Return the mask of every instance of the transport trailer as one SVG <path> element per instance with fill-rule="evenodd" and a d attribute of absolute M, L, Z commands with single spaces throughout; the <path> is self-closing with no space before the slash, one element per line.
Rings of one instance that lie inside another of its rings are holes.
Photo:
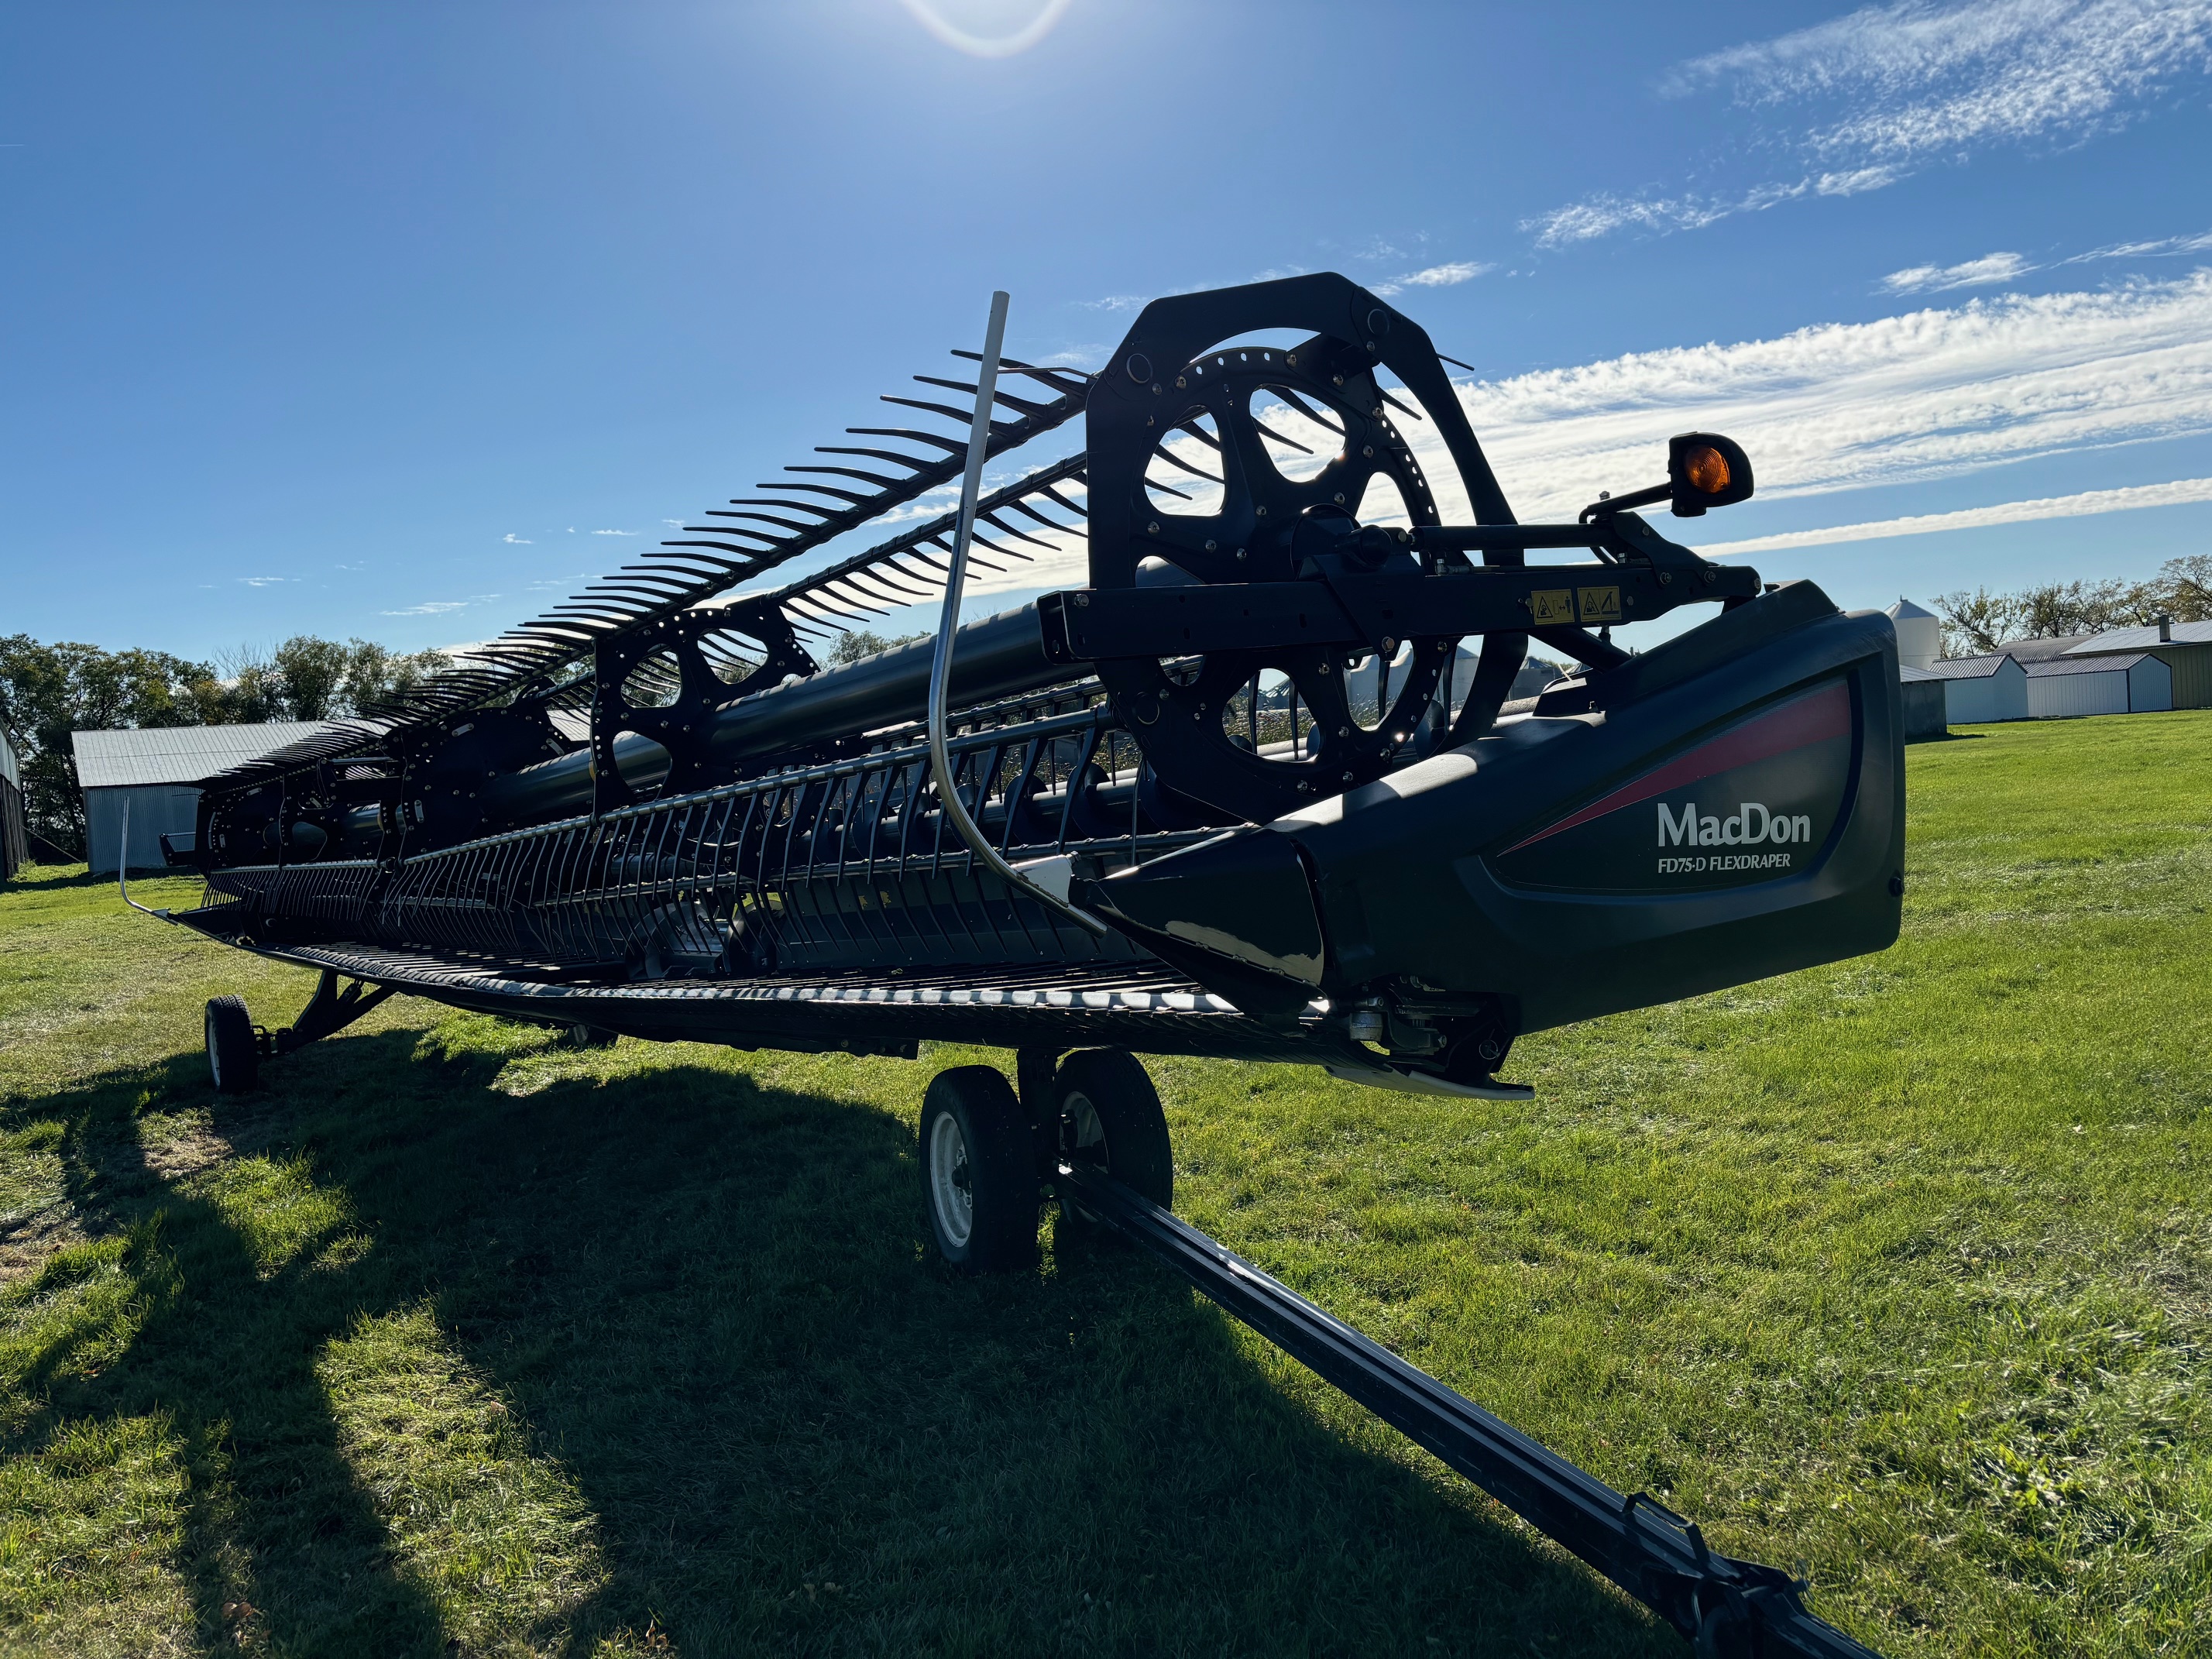
<path fill-rule="evenodd" d="M 1894 638 L 1886 617 L 1841 611 L 1808 581 L 1773 586 L 1667 538 L 1637 508 L 1692 518 L 1751 495 L 1749 457 L 1716 433 L 1670 440 L 1664 481 L 1594 500 L 1569 523 L 1518 523 L 1425 332 L 1373 294 L 1327 274 L 1155 301 L 1096 375 L 1003 359 L 1004 295 L 967 373 L 889 399 L 902 424 L 866 426 L 386 708 L 205 781 L 197 831 L 164 845 L 206 883 L 200 905 L 165 917 L 241 949 L 321 970 L 317 994 L 291 1026 L 267 1031 L 234 996 L 209 1003 L 206 1047 L 218 1090 L 252 1088 L 259 1068 L 401 991 L 570 1033 L 916 1057 L 924 1040 L 1011 1048 L 1017 1079 L 975 1066 L 940 1073 L 925 1094 L 917 1153 L 931 1233 L 945 1261 L 970 1272 L 1033 1263 L 1042 1209 L 1123 1232 L 1651 1607 L 1705 1652 L 1863 1653 L 1809 1613 L 1785 1574 L 1711 1553 L 1692 1524 L 1577 1471 L 1175 1219 L 1166 1120 L 1137 1053 L 1297 1061 L 1382 1090 L 1512 1100 L 1529 1094 L 1501 1073 L 1520 1036 L 1886 948 L 1897 936 L 1903 890 L 1903 755 Z M 840 634 L 921 602 L 940 605 L 937 636 L 835 667 L 815 655 Z M 976 570 L 1003 589 L 1089 578 L 993 617 L 957 624 Z M 1691 605 L 1717 609 L 1641 653 L 1613 637 Z M 1532 640 L 1575 666 L 1516 699 Z M 958 483 L 957 510 L 922 516 L 921 497 Z"/>

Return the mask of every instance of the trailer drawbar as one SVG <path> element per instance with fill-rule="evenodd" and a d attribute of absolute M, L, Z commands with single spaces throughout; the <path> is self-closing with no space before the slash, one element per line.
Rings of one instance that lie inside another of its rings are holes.
<path fill-rule="evenodd" d="M 1692 1644 L 1701 1659 L 1767 1659 L 1768 1656 L 1806 1656 L 1808 1659 L 1877 1659 L 1873 1651 L 1813 1614 L 1803 1604 L 1804 1583 L 1774 1567 L 1722 1555 L 1709 1549 L 1698 1526 L 1642 1492 L 1625 1496 L 1315 1305 L 1250 1262 L 1097 1169 L 1061 1162 L 1056 1182 L 1083 1207 L 1191 1281 L 1202 1293 L 1645 1604 Z"/>

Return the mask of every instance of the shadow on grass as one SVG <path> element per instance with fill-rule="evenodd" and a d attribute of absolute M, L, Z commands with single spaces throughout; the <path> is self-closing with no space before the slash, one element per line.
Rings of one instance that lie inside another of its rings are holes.
<path fill-rule="evenodd" d="M 72 1197 L 88 1230 L 125 1237 L 141 1315 L 125 1348 L 88 1369 L 58 1346 L 36 1367 L 42 1404 L 9 1452 L 34 1452 L 64 1420 L 168 1413 L 193 1475 L 183 1561 L 206 1647 L 224 1642 L 226 1604 L 252 1602 L 276 1650 L 306 1653 L 459 1652 L 415 1560 L 395 1554 L 383 1509 L 347 1457 L 316 1358 L 362 1321 L 422 1307 L 585 1500 L 601 1568 L 584 1595 L 525 1635 L 560 1652 L 587 1654 L 601 1636 L 658 1629 L 682 1652 L 1680 1652 L 1673 1637 L 1465 1492 L 1349 1443 L 1281 1389 L 1227 1319 L 1152 1264 L 1121 1250 L 1049 1250 L 1037 1273 L 972 1282 L 951 1276 L 925 1250 L 908 1127 L 872 1104 L 771 1089 L 707 1066 L 559 1080 L 522 1097 L 492 1087 L 501 1056 L 439 1054 L 410 1031 L 333 1039 L 270 1068 L 269 1092 L 240 1100 L 210 1097 L 198 1054 L 6 1108 L 15 1121 L 59 1120 Z M 208 1104 L 223 1137 L 290 1173 L 300 1223 L 274 1243 L 216 1178 L 165 1176 L 141 1148 L 133 1115 L 148 1092 L 161 1108 Z M 890 1069 L 919 1092 L 927 1067 L 854 1061 Z"/>
<path fill-rule="evenodd" d="M 21 866 L 0 886 L 6 890 L 38 891 L 70 890 L 115 885 L 117 878 L 113 872 L 94 876 L 82 863 L 62 866 L 28 864 Z M 130 872 L 134 878 L 148 878 L 187 873 L 167 870 L 134 870 Z"/>

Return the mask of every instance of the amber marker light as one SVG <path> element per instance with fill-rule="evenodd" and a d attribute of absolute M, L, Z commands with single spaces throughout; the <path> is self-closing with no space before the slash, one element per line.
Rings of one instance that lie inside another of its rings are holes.
<path fill-rule="evenodd" d="M 1694 488 L 1705 495 L 1717 495 L 1725 490 L 1730 480 L 1730 471 L 1725 458 L 1716 449 L 1709 446 L 1701 446 L 1691 450 L 1686 458 L 1685 474 Z"/>
<path fill-rule="evenodd" d="M 1680 517 L 1700 516 L 1711 507 L 1729 505 L 1747 499 L 1754 492 L 1751 464 L 1741 447 L 1729 438 L 1712 433 L 1680 434 L 1669 441 L 1668 470 L 1672 513 Z"/>

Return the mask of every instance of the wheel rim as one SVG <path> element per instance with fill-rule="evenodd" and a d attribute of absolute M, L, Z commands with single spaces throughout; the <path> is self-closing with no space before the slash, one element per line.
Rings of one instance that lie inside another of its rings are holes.
<path fill-rule="evenodd" d="M 932 1129 L 929 1150 L 930 1189 L 935 1217 L 949 1243 L 956 1249 L 965 1245 L 972 1233 L 974 1222 L 971 1167 L 965 1138 L 954 1117 L 949 1113 L 938 1116 Z"/>
<path fill-rule="evenodd" d="M 214 1015 L 210 1011 L 204 1018 L 205 1044 L 210 1071 L 211 1081 L 218 1091 L 222 1087 L 220 1048 L 217 1038 Z"/>

